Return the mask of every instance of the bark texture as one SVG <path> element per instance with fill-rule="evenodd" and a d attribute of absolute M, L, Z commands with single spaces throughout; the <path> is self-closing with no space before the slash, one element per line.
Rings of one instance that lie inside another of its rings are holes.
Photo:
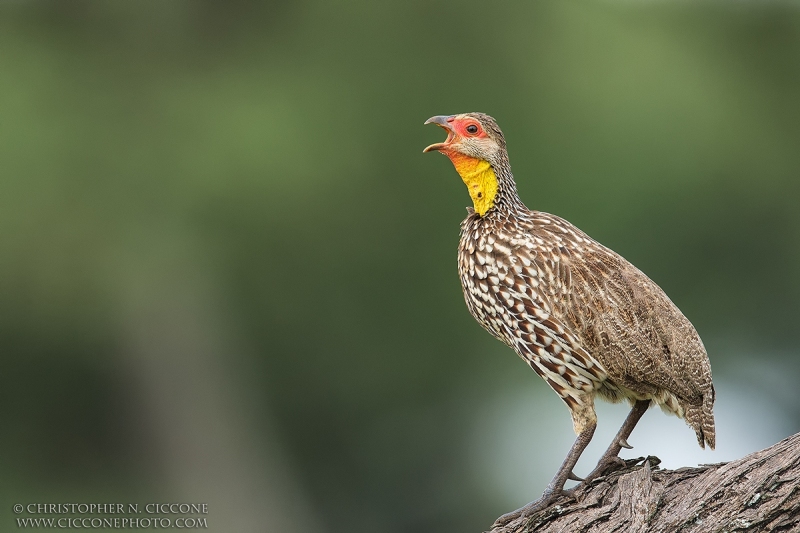
<path fill-rule="evenodd" d="M 626 461 L 626 467 L 597 479 L 576 491 L 573 498 L 563 497 L 546 509 L 526 518 L 519 519 L 501 528 L 491 529 L 492 533 L 574 533 L 647 532 L 716 533 L 745 531 L 750 533 L 771 532 L 800 532 L 800 433 L 761 451 L 756 452 L 736 461 L 675 470 L 659 470 L 657 457 L 650 457 Z"/>

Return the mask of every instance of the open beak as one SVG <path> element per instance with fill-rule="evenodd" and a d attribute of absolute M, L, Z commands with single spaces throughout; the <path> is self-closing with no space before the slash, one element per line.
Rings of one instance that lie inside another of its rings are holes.
<path fill-rule="evenodd" d="M 449 122 L 454 116 L 434 116 L 425 121 L 425 125 L 432 123 L 441 127 L 447 131 L 448 135 L 445 141 L 441 143 L 435 143 L 428 146 L 423 150 L 423 154 L 435 150 L 441 150 L 447 148 L 452 143 L 456 136 L 456 135 Z"/>

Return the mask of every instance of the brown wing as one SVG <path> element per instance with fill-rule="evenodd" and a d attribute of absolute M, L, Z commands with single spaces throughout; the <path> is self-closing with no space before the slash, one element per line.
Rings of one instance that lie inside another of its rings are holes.
<path fill-rule="evenodd" d="M 626 395 L 641 399 L 651 398 L 666 411 L 682 416 L 696 431 L 701 447 L 707 442 L 714 447 L 714 425 L 712 412 L 714 397 L 710 365 L 704 346 L 694 327 L 660 288 L 642 272 L 622 257 L 595 241 L 563 219 L 542 213 L 536 213 L 530 228 L 531 236 L 556 244 L 550 253 L 558 256 L 555 280 L 556 288 L 544 291 L 553 295 L 551 302 L 553 314 L 578 336 L 581 344 L 602 366 L 613 383 L 626 389 L 621 392 L 613 387 L 602 388 L 597 391 L 612 401 Z"/>

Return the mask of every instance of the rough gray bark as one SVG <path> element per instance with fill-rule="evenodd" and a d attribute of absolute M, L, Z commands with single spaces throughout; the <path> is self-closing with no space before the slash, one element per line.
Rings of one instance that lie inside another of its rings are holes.
<path fill-rule="evenodd" d="M 800 532 L 800 433 L 763 450 L 736 461 L 670 471 L 658 469 L 659 459 L 651 457 L 627 461 L 625 468 L 597 479 L 574 494 L 575 498 L 562 497 L 546 509 L 525 519 L 519 519 L 503 528 L 493 529 L 491 533 L 544 533 L 579 532 L 583 533 L 646 532 L 716 533 L 740 531 L 755 532 Z"/>

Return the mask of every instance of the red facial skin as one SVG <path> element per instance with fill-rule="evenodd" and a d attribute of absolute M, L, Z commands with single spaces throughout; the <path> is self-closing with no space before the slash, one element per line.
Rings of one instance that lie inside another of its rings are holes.
<path fill-rule="evenodd" d="M 463 137 L 468 137 L 485 138 L 489 136 L 486 133 L 479 122 L 471 118 L 461 119 L 452 118 L 448 121 L 459 135 Z M 467 131 L 467 127 L 471 126 L 471 125 L 476 127 L 478 131 L 474 132 Z"/>
<path fill-rule="evenodd" d="M 449 147 L 459 138 L 488 138 L 487 134 L 479 122 L 471 118 L 460 119 L 453 117 L 447 120 L 452 131 L 448 131 L 448 136 L 444 144 L 439 151 L 449 157 L 453 163 L 456 169 L 460 171 L 466 167 L 472 167 L 480 161 Z M 473 133 L 466 129 L 472 125 L 478 130 Z"/>
<path fill-rule="evenodd" d="M 461 154 L 458 150 L 458 144 L 463 139 L 476 138 L 480 139 L 489 137 L 486 132 L 478 121 L 469 117 L 462 118 L 454 117 L 448 117 L 445 123 L 433 120 L 445 117 L 434 117 L 425 123 L 433 121 L 438 125 L 447 131 L 448 135 L 445 141 L 441 143 L 436 143 L 427 147 L 424 152 L 435 150 L 445 154 L 455 162 L 454 158 L 459 159 L 472 159 L 471 157 Z"/>

